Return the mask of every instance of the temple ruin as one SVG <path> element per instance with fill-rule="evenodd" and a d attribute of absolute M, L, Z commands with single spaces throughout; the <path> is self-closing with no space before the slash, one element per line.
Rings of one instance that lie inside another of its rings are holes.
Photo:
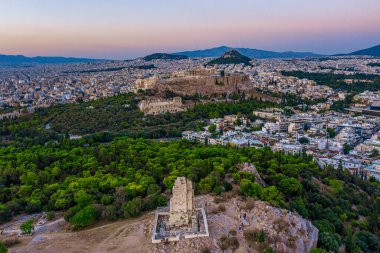
<path fill-rule="evenodd" d="M 171 196 L 169 207 L 163 207 L 157 208 L 152 234 L 152 242 L 157 243 L 171 241 L 177 241 L 181 239 L 186 239 L 200 237 L 209 236 L 207 219 L 204 207 L 196 207 L 192 182 L 184 177 L 178 177 L 172 189 L 172 198 Z"/>
<path fill-rule="evenodd" d="M 185 111 L 186 107 L 185 106 L 182 102 L 182 98 L 180 97 L 175 97 L 171 99 L 153 98 L 148 99 L 141 101 L 138 105 L 139 109 L 146 115 L 156 115 L 166 113 L 166 112 L 173 113 Z"/>

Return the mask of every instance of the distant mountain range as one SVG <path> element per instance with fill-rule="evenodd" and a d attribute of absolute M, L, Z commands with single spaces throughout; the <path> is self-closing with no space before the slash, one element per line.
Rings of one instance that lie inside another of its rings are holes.
<path fill-rule="evenodd" d="M 164 53 L 158 53 L 147 56 L 142 59 L 148 60 L 146 61 L 157 59 L 171 59 L 175 60 L 198 57 L 211 57 L 216 58 L 221 56 L 227 52 L 234 50 L 245 56 L 254 59 L 288 58 L 322 57 L 328 55 L 322 55 L 309 52 L 294 52 L 290 51 L 286 52 L 278 52 L 254 49 L 246 48 L 235 48 L 224 46 L 214 48 L 202 50 L 179 52 L 170 54 Z M 0 54 L 0 65 L 22 65 L 29 64 L 74 63 L 100 62 L 108 60 L 85 58 L 63 57 L 45 57 L 41 56 L 33 57 L 27 57 L 23 55 L 4 55 Z M 368 55 L 380 57 L 380 45 L 378 45 L 370 48 L 357 51 L 347 54 L 338 54 L 334 56 Z"/>
<path fill-rule="evenodd" d="M 186 59 L 189 57 L 187 56 L 175 54 L 160 53 L 156 53 L 147 56 L 143 58 L 145 61 L 158 60 L 156 59 L 164 60 L 179 60 Z"/>
<path fill-rule="evenodd" d="M 219 57 L 225 53 L 230 51 L 235 50 L 241 54 L 246 56 L 252 59 L 257 59 L 280 58 L 294 58 L 315 57 L 319 57 L 323 55 L 321 55 L 309 52 L 279 52 L 260 50 L 256 49 L 242 48 L 235 48 L 224 46 L 219 47 L 203 50 L 190 51 L 180 52 L 175 53 L 172 55 L 184 55 L 190 57 Z"/>
<path fill-rule="evenodd" d="M 28 57 L 21 55 L 0 55 L 0 65 L 13 65 L 34 64 L 49 64 L 56 63 L 54 64 L 63 63 L 74 63 L 85 62 L 83 63 L 92 62 L 97 62 L 104 61 L 106 60 L 97 59 L 79 58 L 75 58 L 69 57 L 71 58 L 63 57 L 44 57 L 40 56 L 34 57 Z"/>
<path fill-rule="evenodd" d="M 353 52 L 347 55 L 365 55 L 376 56 L 380 56 L 380 45 L 378 45 L 370 48 L 357 51 Z"/>
<path fill-rule="evenodd" d="M 242 64 L 246 65 L 251 66 L 250 62 L 251 60 L 251 58 L 245 56 L 239 53 L 239 52 L 235 50 L 231 50 L 225 53 L 220 57 L 211 61 L 205 65 L 211 65 L 211 66 L 215 65 L 234 64 Z"/>

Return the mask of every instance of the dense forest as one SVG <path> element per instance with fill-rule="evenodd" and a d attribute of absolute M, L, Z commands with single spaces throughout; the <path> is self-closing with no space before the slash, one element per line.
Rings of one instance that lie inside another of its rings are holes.
<path fill-rule="evenodd" d="M 304 78 L 315 81 L 320 85 L 326 85 L 334 89 L 343 90 L 351 92 L 362 92 L 366 90 L 374 91 L 378 91 L 380 88 L 380 77 L 377 75 L 372 75 L 360 74 L 350 75 L 327 73 L 312 73 L 300 71 L 281 71 L 282 75 L 287 76 L 292 76 L 303 79 Z M 350 79 L 367 80 L 373 82 L 358 82 L 350 84 L 343 81 L 345 79 Z"/>
<path fill-rule="evenodd" d="M 206 124 L 205 120 L 211 118 L 220 117 L 229 114 L 251 114 L 254 109 L 277 106 L 279 105 L 266 102 L 261 102 L 254 100 L 238 100 L 233 103 L 228 103 L 224 102 L 204 104 L 199 103 L 193 108 L 181 113 L 152 116 L 146 116 L 137 108 L 138 102 L 144 97 L 139 97 L 133 94 L 126 94 L 88 102 L 63 105 L 58 105 L 48 108 L 43 108 L 37 109 L 35 113 L 27 116 L 12 120 L 0 121 L 0 132 L 3 137 L 2 143 L 16 143 L 20 145 L 27 146 L 42 144 L 51 139 L 60 141 L 70 135 L 84 135 L 102 132 L 108 132 L 104 135 L 116 136 L 120 135 L 132 137 L 140 137 L 154 139 L 159 138 L 180 137 L 182 132 L 186 130 L 194 130 L 199 129 Z"/>
<path fill-rule="evenodd" d="M 65 218 L 75 230 L 85 227 L 100 219 L 112 220 L 137 216 L 142 212 L 166 204 L 168 194 L 177 176 L 185 176 L 194 182 L 196 194 L 214 193 L 219 195 L 233 188 L 227 179 L 232 178 L 233 184 L 240 185 L 240 194 L 270 202 L 271 204 L 296 211 L 304 217 L 311 220 L 320 229 L 319 247 L 335 252 L 344 243 L 353 253 L 360 249 L 364 252 L 377 252 L 379 245 L 380 184 L 374 180 L 363 181 L 347 172 L 329 168 L 321 169 L 307 156 L 290 156 L 279 153 L 273 153 L 269 148 L 259 149 L 210 146 L 186 141 L 161 142 L 123 137 L 118 137 L 107 143 L 100 143 L 90 139 L 70 140 L 66 139 L 58 143 L 52 142 L 27 148 L 10 146 L 0 149 L 0 222 L 5 222 L 15 215 L 24 212 L 56 211 L 65 209 Z M 237 171 L 236 165 L 244 162 L 251 162 L 255 165 L 268 186 L 264 187 L 258 184 L 252 174 Z"/>

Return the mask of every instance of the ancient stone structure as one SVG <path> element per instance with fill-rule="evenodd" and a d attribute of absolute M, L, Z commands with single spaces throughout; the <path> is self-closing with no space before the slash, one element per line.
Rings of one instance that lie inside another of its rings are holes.
<path fill-rule="evenodd" d="M 192 69 L 188 70 L 187 75 L 188 76 L 209 76 L 218 74 L 218 72 L 214 69 L 198 68 L 196 69 Z"/>
<path fill-rule="evenodd" d="M 194 193 L 192 186 L 192 182 L 184 177 L 178 177 L 175 182 L 172 192 L 173 196 L 170 200 L 170 208 L 169 227 L 176 227 L 185 226 L 191 224 L 191 219 L 195 212 Z"/>
<path fill-rule="evenodd" d="M 224 93 L 228 93 L 237 92 L 240 86 L 244 84 L 249 83 L 249 76 L 242 74 L 233 74 L 235 75 L 218 76 L 220 75 L 210 76 L 190 76 L 183 78 L 173 78 L 162 80 L 156 83 L 158 84 L 161 90 L 168 90 L 181 95 L 192 94 L 196 92 L 203 95 L 210 95 L 214 93 L 219 94 Z"/>
<path fill-rule="evenodd" d="M 184 177 L 178 177 L 176 180 L 172 190 L 172 198 L 171 196 L 169 207 L 158 207 L 156 211 L 155 216 L 152 234 L 152 242 L 156 243 L 178 241 L 182 239 L 186 239 L 202 237 L 209 237 L 208 223 L 205 210 L 203 205 L 196 207 L 192 182 Z"/>
<path fill-rule="evenodd" d="M 155 76 L 144 79 L 137 79 L 135 82 L 135 92 L 137 92 L 139 90 L 145 90 L 154 88 L 155 84 L 156 84 L 158 80 L 159 79 Z"/>
<path fill-rule="evenodd" d="M 153 98 L 147 99 L 140 102 L 138 106 L 141 111 L 145 113 L 143 114 L 150 115 L 156 115 L 168 112 L 173 113 L 180 112 L 185 110 L 185 107 L 182 102 L 182 98 L 180 97 L 176 97 L 171 99 Z"/>
<path fill-rule="evenodd" d="M 185 71 L 176 71 L 168 75 L 153 76 L 145 79 L 137 79 L 135 83 L 134 91 L 151 89 L 149 90 L 155 90 L 159 95 L 163 95 L 165 91 L 170 91 L 176 94 L 181 95 L 195 94 L 196 93 L 203 95 L 221 94 L 225 93 L 230 94 L 249 87 L 250 80 L 248 75 L 237 73 L 226 73 L 221 76 L 221 72 L 211 68 L 196 68 Z"/>

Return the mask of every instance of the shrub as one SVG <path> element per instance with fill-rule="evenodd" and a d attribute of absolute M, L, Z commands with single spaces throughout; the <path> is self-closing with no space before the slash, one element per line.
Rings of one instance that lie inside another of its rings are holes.
<path fill-rule="evenodd" d="M 109 205 L 107 206 L 106 206 L 102 212 L 101 216 L 103 216 L 101 217 L 110 221 L 118 219 L 117 218 L 117 214 L 116 209 L 113 205 Z"/>
<path fill-rule="evenodd" d="M 46 217 L 47 220 L 50 221 L 54 219 L 55 217 L 55 213 L 53 212 L 47 212 Z"/>
<path fill-rule="evenodd" d="M 221 204 L 218 206 L 218 211 L 221 212 L 225 212 L 226 210 L 226 209 L 225 205 Z"/>
<path fill-rule="evenodd" d="M 202 247 L 200 252 L 203 253 L 211 253 L 211 251 L 207 246 L 203 246 L 205 247 Z"/>
<path fill-rule="evenodd" d="M 27 221 L 20 225 L 20 227 L 21 231 L 25 234 L 32 234 L 32 233 L 34 229 L 33 220 L 31 219 Z"/>
<path fill-rule="evenodd" d="M 235 228 L 234 230 L 233 228 L 229 230 L 229 234 L 233 236 L 236 236 L 237 232 Z"/>
<path fill-rule="evenodd" d="M 97 214 L 97 210 L 92 206 L 90 205 L 85 207 L 77 213 L 71 218 L 70 219 L 69 223 L 71 224 L 74 230 L 82 229 L 83 228 L 88 226 L 94 222 L 96 218 Z"/>
<path fill-rule="evenodd" d="M 20 240 L 18 236 L 11 236 L 13 237 L 8 237 L 3 240 L 3 244 L 4 244 L 6 248 L 9 248 L 20 243 Z"/>
<path fill-rule="evenodd" d="M 222 194 L 223 190 L 224 189 L 220 186 L 218 186 L 214 188 L 214 193 L 219 196 Z"/>
<path fill-rule="evenodd" d="M 227 237 L 223 236 L 220 238 L 221 242 L 220 248 L 223 250 L 225 250 L 230 249 L 234 251 L 235 250 L 240 246 L 239 242 L 236 237 Z"/>
<path fill-rule="evenodd" d="M 126 218 L 132 217 L 136 217 L 140 215 L 141 214 L 142 206 L 142 202 L 141 198 L 136 198 L 128 202 L 123 206 L 124 216 Z"/>
<path fill-rule="evenodd" d="M 265 233 L 262 229 L 259 234 L 258 239 L 260 243 L 264 243 L 265 241 Z"/>
<path fill-rule="evenodd" d="M 267 248 L 262 252 L 265 253 L 276 253 L 271 247 L 269 247 Z"/>
<path fill-rule="evenodd" d="M 258 235 L 259 235 L 258 231 L 250 229 L 251 230 L 245 230 L 243 233 L 243 235 L 245 239 L 248 243 L 253 243 L 258 241 Z"/>
<path fill-rule="evenodd" d="M 65 221 L 69 222 L 72 217 L 82 209 L 78 206 L 73 206 L 75 207 L 72 207 L 65 212 L 64 217 Z"/>

